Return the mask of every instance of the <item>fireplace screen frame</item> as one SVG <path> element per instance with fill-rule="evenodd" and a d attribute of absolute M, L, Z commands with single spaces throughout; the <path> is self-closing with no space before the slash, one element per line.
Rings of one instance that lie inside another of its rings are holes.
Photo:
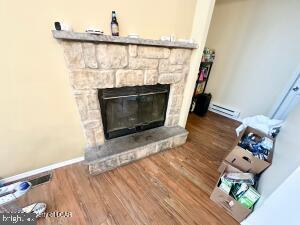
<path fill-rule="evenodd" d="M 170 84 L 159 84 L 155 85 L 148 85 L 127 87 L 113 88 L 102 89 L 98 89 L 98 97 L 100 105 L 104 134 L 104 135 L 107 140 L 127 135 L 158 127 L 163 126 L 165 122 L 168 105 L 170 89 Z M 162 107 L 163 113 L 162 117 L 163 119 L 149 123 L 136 124 L 136 126 L 130 128 L 128 127 L 111 131 L 108 130 L 108 123 L 107 125 L 108 116 L 106 112 L 108 101 L 112 99 L 121 98 L 129 98 L 136 97 L 138 102 L 141 96 L 148 95 L 154 95 L 157 94 L 164 94 L 165 103 Z"/>

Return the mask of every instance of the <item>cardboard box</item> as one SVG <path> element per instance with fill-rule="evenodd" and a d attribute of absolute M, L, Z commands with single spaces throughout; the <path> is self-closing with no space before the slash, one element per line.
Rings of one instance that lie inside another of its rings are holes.
<path fill-rule="evenodd" d="M 221 179 L 222 175 L 226 172 L 242 172 L 242 171 L 228 164 L 224 163 L 223 166 L 226 164 L 225 168 L 223 168 L 223 170 L 215 187 L 210 197 L 210 199 L 226 210 L 226 212 L 239 222 L 243 221 L 252 211 L 252 209 L 250 209 L 246 208 L 237 201 L 231 196 L 226 193 L 218 187 L 221 181 Z"/>
<path fill-rule="evenodd" d="M 234 167 L 233 165 L 228 162 L 224 160 L 223 160 L 221 164 L 218 169 L 218 171 L 220 174 L 223 173 L 223 172 L 226 168 L 229 164 L 230 165 Z"/>
<path fill-rule="evenodd" d="M 259 174 L 262 172 L 271 165 L 272 161 L 274 148 L 275 144 L 275 139 L 253 128 L 249 127 L 248 127 L 242 131 L 234 144 L 234 146 L 233 150 L 229 153 L 225 159 L 225 161 L 229 162 L 230 164 L 244 172 L 250 172 L 255 174 Z M 252 155 L 252 153 L 238 146 L 238 144 L 243 135 L 249 133 L 253 133 L 260 137 L 267 137 L 273 140 L 273 147 L 271 150 L 267 160 L 262 160 Z M 219 171 L 223 170 L 219 167 Z"/>

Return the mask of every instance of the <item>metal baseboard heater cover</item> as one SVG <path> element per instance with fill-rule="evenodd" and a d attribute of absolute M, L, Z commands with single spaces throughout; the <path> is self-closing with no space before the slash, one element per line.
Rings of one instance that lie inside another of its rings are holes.
<path fill-rule="evenodd" d="M 240 115 L 240 111 L 237 110 L 230 107 L 221 105 L 216 103 L 211 103 L 210 107 L 209 105 L 209 110 L 213 112 L 217 113 L 226 117 L 234 119 L 238 119 Z"/>

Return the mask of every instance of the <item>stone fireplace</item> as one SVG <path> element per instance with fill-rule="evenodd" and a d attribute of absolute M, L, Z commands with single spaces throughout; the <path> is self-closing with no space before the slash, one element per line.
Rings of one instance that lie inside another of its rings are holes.
<path fill-rule="evenodd" d="M 178 146 L 185 143 L 188 131 L 178 125 L 186 77 L 189 70 L 189 62 L 192 50 L 198 46 L 194 44 L 175 42 L 168 42 L 144 39 L 136 39 L 106 36 L 97 36 L 89 34 L 60 31 L 53 31 L 54 38 L 59 39 L 64 49 L 65 60 L 70 71 L 70 79 L 81 120 L 82 127 L 86 140 L 85 158 L 91 174 L 103 172 L 169 148 Z"/>

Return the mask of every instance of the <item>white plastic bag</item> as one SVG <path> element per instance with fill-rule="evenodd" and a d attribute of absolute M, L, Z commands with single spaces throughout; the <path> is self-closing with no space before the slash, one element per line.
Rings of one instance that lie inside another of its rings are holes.
<path fill-rule="evenodd" d="M 239 135 L 239 133 L 248 126 L 249 126 L 258 130 L 262 132 L 271 136 L 274 128 L 279 128 L 283 125 L 283 121 L 281 120 L 271 119 L 265 116 L 261 115 L 256 115 L 258 116 L 248 117 L 242 120 L 242 124 L 237 128 L 236 129 L 236 133 L 238 137 Z"/>

